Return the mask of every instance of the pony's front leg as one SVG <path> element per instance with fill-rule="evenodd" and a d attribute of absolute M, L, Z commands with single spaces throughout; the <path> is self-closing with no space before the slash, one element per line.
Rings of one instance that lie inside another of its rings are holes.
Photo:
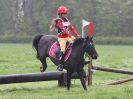
<path fill-rule="evenodd" d="M 77 72 L 79 76 L 81 83 L 84 89 L 84 90 L 88 90 L 87 89 L 84 77 L 84 72 L 85 74 L 84 70 L 79 71 Z"/>
<path fill-rule="evenodd" d="M 71 77 L 72 73 L 71 71 L 67 71 L 67 90 L 70 90 L 71 81 Z"/>

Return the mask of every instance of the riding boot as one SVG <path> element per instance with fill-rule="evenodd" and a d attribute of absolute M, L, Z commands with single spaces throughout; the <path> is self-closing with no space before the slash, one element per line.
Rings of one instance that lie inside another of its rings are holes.
<path fill-rule="evenodd" d="M 59 60 L 59 64 L 57 68 L 58 71 L 63 71 L 63 66 L 64 60 L 64 56 L 63 52 L 60 52 Z"/>

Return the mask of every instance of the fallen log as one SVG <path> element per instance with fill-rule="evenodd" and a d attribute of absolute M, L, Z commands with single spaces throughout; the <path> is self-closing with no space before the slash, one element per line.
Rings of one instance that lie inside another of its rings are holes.
<path fill-rule="evenodd" d="M 107 84 L 108 85 L 115 85 L 125 83 L 131 81 L 133 81 L 133 78 L 127 78 L 129 79 L 124 79 L 115 81 Z"/>

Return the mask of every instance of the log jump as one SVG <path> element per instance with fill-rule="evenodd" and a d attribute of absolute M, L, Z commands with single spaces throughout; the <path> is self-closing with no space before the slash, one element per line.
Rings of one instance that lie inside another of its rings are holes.
<path fill-rule="evenodd" d="M 45 81 L 49 81 L 58 80 L 58 85 L 61 86 L 66 86 L 67 82 L 67 72 L 65 71 L 53 71 L 51 72 L 44 72 L 40 73 L 42 72 L 34 73 L 21 74 L 5 75 L 0 75 L 0 84 L 5 84 L 18 83 L 33 82 Z M 124 74 L 128 74 L 133 75 L 133 71 L 129 70 L 116 69 L 112 68 L 108 68 L 97 66 L 92 66 L 91 70 L 92 69 L 93 70 L 97 70 L 109 72 L 120 73 Z M 120 80 L 110 83 L 107 85 L 112 85 L 119 84 L 130 81 L 133 81 L 133 78 L 127 78 L 129 79 Z M 77 73 L 73 73 L 71 78 L 74 79 L 79 79 L 79 77 Z M 90 77 L 89 75 L 89 79 L 90 81 L 88 82 L 92 82 L 92 73 Z M 86 75 L 87 74 L 84 74 L 84 78 Z M 91 85 L 91 83 L 88 84 Z"/>
<path fill-rule="evenodd" d="M 60 79 L 61 77 L 64 73 L 62 72 L 45 72 L 43 73 L 34 73 L 20 74 L 6 75 L 1 75 L 0 78 L 0 84 L 6 84 L 13 83 L 17 83 L 30 82 L 41 81 L 56 80 Z"/>
<path fill-rule="evenodd" d="M 45 81 L 58 80 L 58 85 L 61 86 L 66 86 L 67 82 L 67 72 L 65 71 L 54 71 L 52 72 L 44 72 L 40 73 L 42 72 L 37 73 L 33 73 L 21 74 L 5 75 L 0 75 L 0 84 L 6 84 L 17 83 L 32 82 Z M 77 73 L 73 73 L 72 75 L 72 79 L 79 79 L 79 77 Z"/>

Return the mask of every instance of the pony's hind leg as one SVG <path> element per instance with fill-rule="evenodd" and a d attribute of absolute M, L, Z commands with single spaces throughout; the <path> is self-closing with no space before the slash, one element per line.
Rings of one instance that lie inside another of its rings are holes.
<path fill-rule="evenodd" d="M 46 58 L 47 57 L 42 57 L 44 58 L 40 58 L 40 61 L 42 65 L 40 67 L 40 71 L 43 72 L 45 71 L 47 67 Z"/>

